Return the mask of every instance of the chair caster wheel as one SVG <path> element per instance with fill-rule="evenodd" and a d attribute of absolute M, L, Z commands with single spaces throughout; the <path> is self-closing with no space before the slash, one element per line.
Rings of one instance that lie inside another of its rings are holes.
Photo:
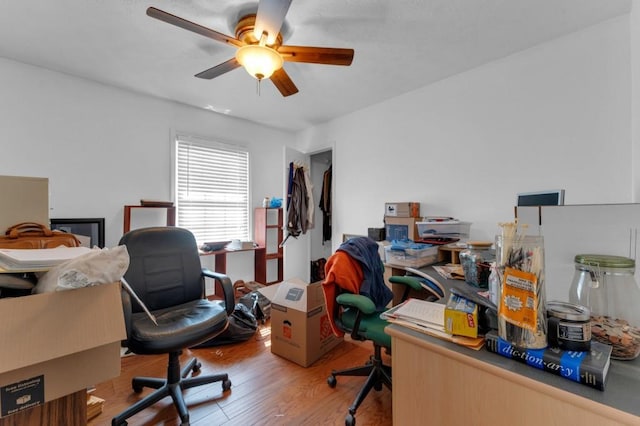
<path fill-rule="evenodd" d="M 140 393 L 143 391 L 143 386 L 136 384 L 133 380 L 132 383 L 132 388 L 134 392 L 139 394 Z M 122 425 L 126 426 L 126 423 L 122 423 Z"/>
<path fill-rule="evenodd" d="M 112 420 L 112 426 L 126 426 L 129 424 L 125 421 L 123 421 L 119 422 L 119 423 L 114 420 Z"/>
<path fill-rule="evenodd" d="M 336 387 L 337 381 L 335 377 L 335 376 L 331 375 L 333 376 L 331 376 L 327 378 L 327 382 L 329 386 L 329 387 L 334 388 Z"/>
<path fill-rule="evenodd" d="M 345 419 L 345 426 L 354 426 L 356 425 L 356 421 L 355 417 L 351 414 L 348 414 Z"/>
<path fill-rule="evenodd" d="M 223 392 L 230 390 L 231 386 L 232 386 L 232 382 L 228 379 L 222 381 L 222 388 Z"/>
<path fill-rule="evenodd" d="M 196 362 L 192 368 L 192 372 L 195 373 L 199 372 L 201 368 L 201 364 L 198 360 L 198 362 Z"/>

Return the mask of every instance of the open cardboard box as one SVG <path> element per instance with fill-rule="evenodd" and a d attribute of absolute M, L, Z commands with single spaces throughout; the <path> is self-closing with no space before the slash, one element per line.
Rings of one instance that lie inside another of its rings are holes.
<path fill-rule="evenodd" d="M 120 375 L 120 341 L 126 338 L 119 282 L 99 286 L 13 298 L 0 299 L 0 391 L 0 418 L 81 390 Z"/>
<path fill-rule="evenodd" d="M 298 279 L 292 279 L 276 284 L 263 287 L 258 290 L 271 301 L 271 352 L 290 360 L 304 367 L 309 366 L 323 355 L 340 343 L 343 339 L 335 336 L 331 329 L 322 290 L 321 282 L 308 284 Z"/>

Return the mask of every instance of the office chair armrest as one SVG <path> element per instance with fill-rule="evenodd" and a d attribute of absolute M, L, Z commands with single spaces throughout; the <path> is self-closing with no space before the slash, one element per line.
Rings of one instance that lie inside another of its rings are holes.
<path fill-rule="evenodd" d="M 124 321 L 127 339 L 122 341 L 122 346 L 126 348 L 128 341 L 128 337 L 130 336 L 131 326 L 132 308 L 131 297 L 129 293 L 123 288 L 121 288 L 121 295 L 123 310 Z"/>
<path fill-rule="evenodd" d="M 337 296 L 336 302 L 341 305 L 354 307 L 360 311 L 364 314 L 373 314 L 376 310 L 375 304 L 372 300 L 365 296 L 354 294 L 344 293 Z"/>
<path fill-rule="evenodd" d="M 444 290 L 441 284 L 434 280 L 422 277 L 406 275 L 404 276 L 393 276 L 389 277 L 389 282 L 396 284 L 404 285 L 405 287 L 401 298 L 402 302 L 408 298 L 410 290 L 430 293 L 429 299 L 438 300 L 443 298 L 445 294 Z"/>
<path fill-rule="evenodd" d="M 404 285 L 414 290 L 418 291 L 422 291 L 422 286 L 420 282 L 416 277 L 408 276 L 394 276 L 389 276 L 389 282 Z"/>
<path fill-rule="evenodd" d="M 220 273 L 212 271 L 206 268 L 203 268 L 202 271 L 203 276 L 213 279 L 221 284 L 224 295 L 225 308 L 228 316 L 233 313 L 235 306 L 235 297 L 234 293 L 233 286 L 230 279 L 227 275 Z"/>

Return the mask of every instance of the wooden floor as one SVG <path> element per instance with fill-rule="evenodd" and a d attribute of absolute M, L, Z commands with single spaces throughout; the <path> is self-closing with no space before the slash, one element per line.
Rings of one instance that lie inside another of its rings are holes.
<path fill-rule="evenodd" d="M 201 374 L 227 372 L 232 383 L 231 390 L 223 394 L 220 382 L 187 390 L 185 394 L 190 413 L 190 426 L 242 425 L 344 425 L 344 418 L 356 394 L 364 382 L 364 377 L 338 377 L 338 385 L 331 389 L 326 382 L 331 370 L 345 368 L 365 363 L 373 349 L 370 342 L 354 342 L 347 339 L 309 367 L 304 368 L 270 352 L 270 329 L 268 323 L 260 328 L 254 339 L 238 344 L 184 351 L 181 359 L 185 360 L 194 355 L 202 362 Z M 103 413 L 89 422 L 89 426 L 110 425 L 112 417 L 152 390 L 146 389 L 139 395 L 131 391 L 131 378 L 135 376 L 163 377 L 166 372 L 167 356 L 145 356 L 135 355 L 122 358 L 122 371 L 119 377 L 96 386 L 95 395 L 105 400 Z M 391 402 L 391 392 L 385 387 L 380 391 L 372 391 L 358 410 L 355 420 L 358 426 L 392 425 Z M 128 420 L 129 426 L 179 425 L 180 421 L 169 397 Z"/>

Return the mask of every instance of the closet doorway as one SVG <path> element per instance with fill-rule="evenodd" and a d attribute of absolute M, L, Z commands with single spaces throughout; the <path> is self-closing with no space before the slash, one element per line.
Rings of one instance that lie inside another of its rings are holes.
<path fill-rule="evenodd" d="M 332 196 L 335 184 L 332 171 L 333 152 L 331 149 L 319 152 L 310 155 L 310 175 L 313 188 L 313 198 L 315 207 L 314 212 L 314 226 L 310 231 L 310 258 L 311 262 L 309 282 L 313 282 L 324 279 L 324 262 L 332 254 L 331 225 Z"/>

